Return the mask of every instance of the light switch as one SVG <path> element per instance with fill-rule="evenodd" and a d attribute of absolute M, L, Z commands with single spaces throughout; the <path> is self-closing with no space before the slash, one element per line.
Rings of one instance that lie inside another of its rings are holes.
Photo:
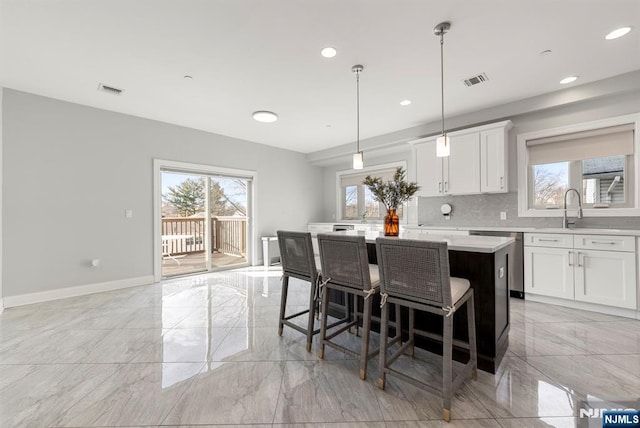
<path fill-rule="evenodd" d="M 506 220 L 507 218 L 507 212 L 500 212 L 500 219 L 502 220 Z"/>
<path fill-rule="evenodd" d="M 125 218 L 133 218 L 133 211 L 129 209 L 125 210 Z"/>

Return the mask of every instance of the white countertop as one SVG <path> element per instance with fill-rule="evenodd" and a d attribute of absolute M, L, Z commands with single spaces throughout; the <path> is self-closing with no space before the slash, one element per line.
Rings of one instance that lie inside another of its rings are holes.
<path fill-rule="evenodd" d="M 451 235 L 423 234 L 407 232 L 402 232 L 397 239 L 410 239 L 430 241 L 442 241 L 447 242 L 449 250 L 485 253 L 493 253 L 515 242 L 514 238 L 500 237 L 457 235 Z M 375 243 L 376 237 L 384 237 L 384 232 L 347 231 L 341 232 L 332 232 L 349 235 L 364 235 L 367 243 Z"/>
<path fill-rule="evenodd" d="M 575 228 L 570 228 L 566 229 L 560 228 L 541 228 L 521 226 L 511 227 L 494 227 L 470 226 L 446 227 L 424 226 L 404 226 L 405 228 L 410 229 L 440 230 L 483 231 L 525 232 L 534 233 L 549 233 L 572 234 L 614 235 L 635 236 L 640 236 L 640 230 L 630 229 Z"/>

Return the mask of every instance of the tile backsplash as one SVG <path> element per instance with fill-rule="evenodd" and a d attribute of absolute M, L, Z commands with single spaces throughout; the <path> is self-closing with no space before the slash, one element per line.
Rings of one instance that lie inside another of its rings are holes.
<path fill-rule="evenodd" d="M 498 226 L 512 227 L 516 226 L 535 227 L 562 227 L 562 217 L 518 217 L 518 195 L 516 191 L 511 193 L 474 195 L 463 196 L 423 197 L 418 198 L 418 224 L 437 227 Z M 577 221 L 577 227 L 585 228 L 640 229 L 640 217 L 591 217 L 587 216 Z M 439 209 L 445 203 L 450 204 L 453 208 L 450 219 L 446 220 Z M 507 220 L 500 220 L 500 212 L 507 212 Z"/>

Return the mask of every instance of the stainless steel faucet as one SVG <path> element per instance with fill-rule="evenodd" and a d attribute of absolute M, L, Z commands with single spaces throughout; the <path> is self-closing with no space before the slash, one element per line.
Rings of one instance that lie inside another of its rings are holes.
<path fill-rule="evenodd" d="M 571 191 L 575 192 L 578 198 L 578 205 L 579 205 L 577 213 L 577 219 L 581 219 L 583 216 L 582 206 L 580 193 L 574 188 L 570 188 L 564 193 L 563 216 L 563 229 L 569 228 L 569 223 L 567 216 L 567 196 Z M 570 223 L 575 225 L 575 221 Z"/>

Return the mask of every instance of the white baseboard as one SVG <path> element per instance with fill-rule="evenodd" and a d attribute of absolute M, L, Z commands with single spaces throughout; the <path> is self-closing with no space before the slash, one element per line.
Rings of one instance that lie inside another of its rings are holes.
<path fill-rule="evenodd" d="M 3 299 L 0 298 L 0 313 L 2 313 L 4 309 L 4 306 Z"/>
<path fill-rule="evenodd" d="M 106 282 L 63 288 L 59 289 L 13 296 L 6 296 L 1 300 L 6 308 L 44 302 L 66 298 L 80 296 L 102 292 L 150 284 L 154 282 L 152 274 L 148 276 L 138 277 Z"/>
<path fill-rule="evenodd" d="M 546 296 L 537 295 L 529 293 L 525 293 L 525 300 L 528 300 L 543 303 L 552 304 L 565 307 L 590 311 L 634 319 L 640 319 L 640 311 L 636 311 L 636 310 L 596 304 Z"/>

